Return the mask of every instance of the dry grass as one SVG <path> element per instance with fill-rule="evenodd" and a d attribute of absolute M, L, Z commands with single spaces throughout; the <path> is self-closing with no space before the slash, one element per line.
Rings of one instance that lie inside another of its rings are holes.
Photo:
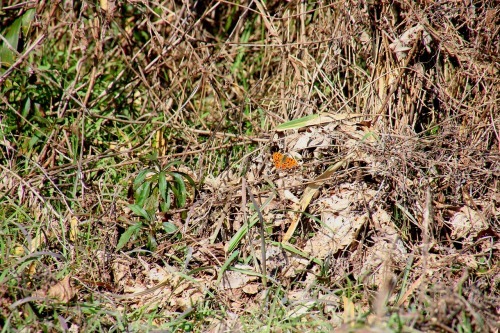
<path fill-rule="evenodd" d="M 0 12 L 2 25 L 0 120 L 0 191 L 2 227 L 0 270 L 1 326 L 8 329 L 96 331 L 146 331 L 156 327 L 177 331 L 356 331 L 497 332 L 500 273 L 498 266 L 500 221 L 500 81 L 500 10 L 493 0 L 465 6 L 462 2 L 385 3 L 272 1 L 222 2 L 121 2 L 101 1 L 101 6 L 86 2 L 8 3 Z M 187 196 L 164 210 L 157 203 L 166 201 L 152 188 L 161 182 L 161 170 L 167 184 L 179 186 L 170 197 Z M 278 150 L 300 160 L 300 167 L 282 172 L 272 167 L 271 154 Z M 288 121 L 319 114 L 334 117 L 312 124 L 309 118 L 284 131 Z M 151 192 L 134 183 L 141 171 L 150 169 Z M 193 178 L 197 187 L 179 185 L 184 176 Z M 154 210 L 150 215 L 134 210 L 132 204 Z M 141 203 L 141 190 L 148 199 Z"/>

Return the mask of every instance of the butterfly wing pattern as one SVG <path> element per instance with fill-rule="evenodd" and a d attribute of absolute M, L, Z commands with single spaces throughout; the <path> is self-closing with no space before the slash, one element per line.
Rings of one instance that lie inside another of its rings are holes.
<path fill-rule="evenodd" d="M 276 169 L 281 170 L 285 170 L 294 168 L 298 166 L 298 163 L 294 158 L 290 157 L 278 152 L 274 152 L 272 158 L 273 156 L 273 163 Z"/>

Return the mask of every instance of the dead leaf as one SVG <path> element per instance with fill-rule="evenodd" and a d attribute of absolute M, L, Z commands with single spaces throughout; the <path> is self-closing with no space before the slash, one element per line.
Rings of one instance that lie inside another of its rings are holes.
<path fill-rule="evenodd" d="M 243 292 L 247 293 L 245 294 L 253 295 L 257 294 L 259 290 L 259 284 L 257 283 L 250 283 L 243 287 Z"/>
<path fill-rule="evenodd" d="M 478 233 L 487 229 L 488 225 L 477 211 L 474 210 L 469 207 L 464 206 L 450 219 L 450 223 L 452 231 L 451 236 L 452 239 L 456 239 L 463 238 L 469 241 L 471 241 L 477 237 Z"/>
<path fill-rule="evenodd" d="M 41 289 L 38 290 L 33 294 L 37 297 L 49 297 L 57 300 L 62 303 L 67 303 L 75 296 L 77 292 L 76 288 L 72 287 L 70 281 L 70 275 L 68 275 L 61 280 L 61 281 L 49 288 L 47 292 Z"/>
<path fill-rule="evenodd" d="M 72 242 L 76 241 L 78 236 L 78 219 L 74 216 L 73 215 L 70 219 L 70 228 L 69 237 Z"/>
<path fill-rule="evenodd" d="M 341 186 L 337 194 L 318 200 L 318 205 L 321 212 L 321 219 L 322 223 L 316 235 L 307 241 L 304 252 L 316 258 L 323 259 L 330 253 L 335 253 L 351 244 L 356 238 L 361 228 L 366 222 L 369 215 L 365 212 L 351 211 L 352 204 L 361 200 L 370 203 L 376 192 L 368 189 L 361 191 L 350 184 L 346 184 Z"/>
<path fill-rule="evenodd" d="M 356 314 L 354 303 L 351 300 L 344 296 L 342 296 L 344 306 L 343 319 L 344 324 L 348 324 L 353 325 L 355 324 Z"/>
<path fill-rule="evenodd" d="M 429 44 L 432 42 L 432 38 L 430 34 L 426 31 L 423 25 L 419 24 L 411 28 L 406 31 L 396 39 L 389 45 L 390 49 L 394 52 L 399 61 L 406 58 L 408 51 L 411 50 L 411 45 L 417 42 L 416 40 L 420 32 L 422 32 L 422 41 L 428 52 L 430 52 Z"/>
<path fill-rule="evenodd" d="M 220 288 L 223 290 L 228 289 L 232 289 L 241 288 L 249 282 L 257 280 L 258 278 L 257 276 L 253 276 L 237 271 L 225 271 Z M 244 269 L 253 270 L 252 266 L 244 265 L 236 265 L 236 267 L 240 269 Z"/>
<path fill-rule="evenodd" d="M 300 205 L 299 210 L 301 211 L 305 211 L 312 199 L 314 195 L 319 189 L 325 181 L 328 181 L 335 171 L 336 171 L 346 163 L 351 157 L 351 155 L 348 155 L 342 160 L 331 166 L 322 174 L 316 178 L 315 178 L 314 182 L 308 185 L 305 190 L 299 204 Z M 285 234 L 283 238 L 283 242 L 288 242 L 291 238 L 297 227 L 299 222 L 302 215 L 299 213 L 294 213 L 295 217 L 292 222 L 289 228 Z"/>

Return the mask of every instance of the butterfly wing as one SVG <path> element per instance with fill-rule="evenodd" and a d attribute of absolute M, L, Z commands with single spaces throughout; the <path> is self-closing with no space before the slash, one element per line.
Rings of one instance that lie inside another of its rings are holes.
<path fill-rule="evenodd" d="M 273 156 L 273 163 L 276 169 L 282 170 L 289 169 L 296 167 L 298 163 L 294 158 L 287 156 L 283 155 L 282 153 L 276 152 L 274 152 L 272 158 Z"/>

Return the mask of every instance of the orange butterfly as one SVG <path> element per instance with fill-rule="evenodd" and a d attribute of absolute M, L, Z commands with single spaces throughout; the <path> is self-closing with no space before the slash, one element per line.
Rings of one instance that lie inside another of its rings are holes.
<path fill-rule="evenodd" d="M 293 158 L 288 156 L 283 155 L 283 154 L 278 152 L 274 152 L 272 156 L 273 159 L 273 163 L 276 169 L 283 170 L 290 169 L 294 168 L 298 166 L 298 162 Z"/>

